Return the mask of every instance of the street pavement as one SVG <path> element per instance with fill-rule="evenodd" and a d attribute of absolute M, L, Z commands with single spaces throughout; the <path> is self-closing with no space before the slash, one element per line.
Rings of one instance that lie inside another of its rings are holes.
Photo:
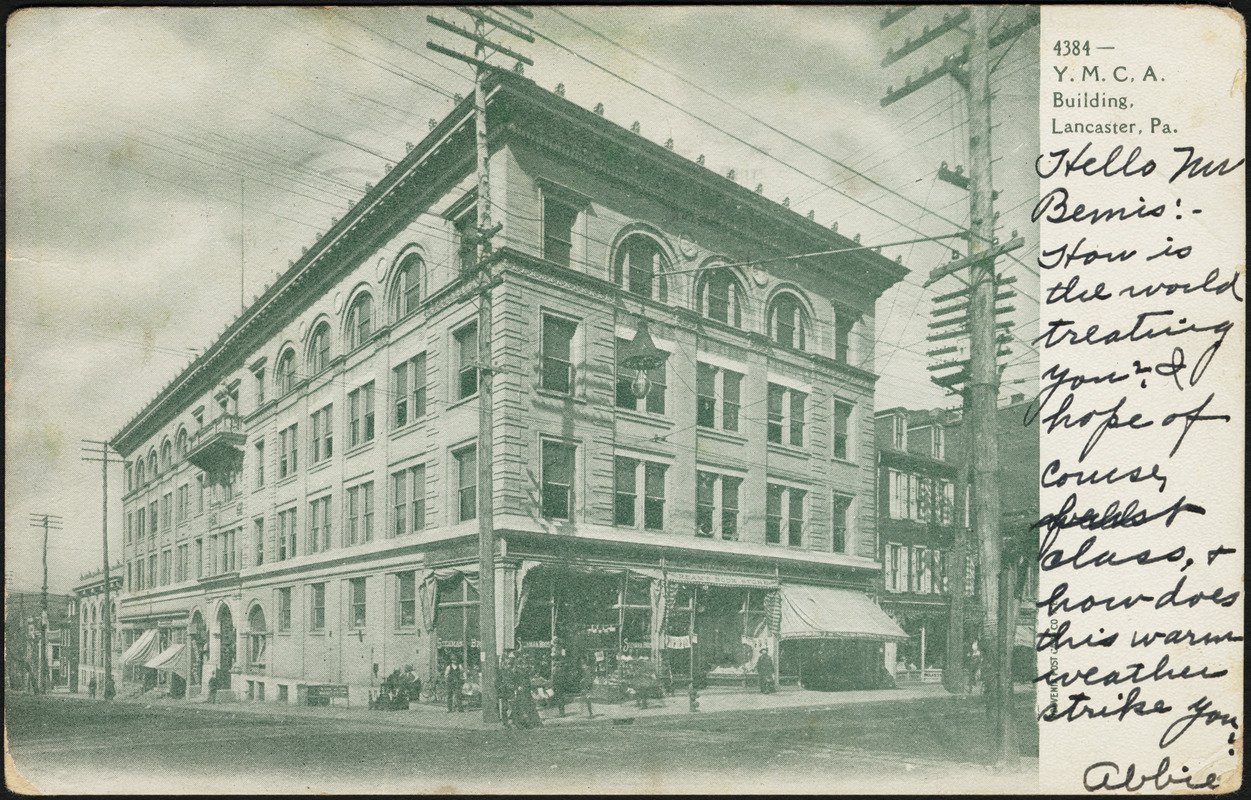
<path fill-rule="evenodd" d="M 41 792 L 156 793 L 490 792 L 494 793 L 673 792 L 932 792 L 995 793 L 1036 788 L 1037 749 L 1032 697 L 1018 694 L 1017 715 L 1024 756 L 1019 770 L 1004 774 L 984 764 L 990 745 L 981 698 L 953 698 L 934 685 L 908 689 L 829 693 L 783 690 L 773 695 L 727 691 L 701 692 L 699 713 L 691 713 L 684 694 L 641 709 L 632 705 L 598 706 L 591 720 L 574 704 L 563 719 L 545 710 L 543 728 L 521 732 L 483 723 L 480 710 L 454 714 L 431 704 L 393 713 L 346 707 L 309 708 L 273 703 L 208 704 L 145 698 L 110 702 L 66 695 L 32 696 L 12 693 L 5 699 L 9 767 Z"/>

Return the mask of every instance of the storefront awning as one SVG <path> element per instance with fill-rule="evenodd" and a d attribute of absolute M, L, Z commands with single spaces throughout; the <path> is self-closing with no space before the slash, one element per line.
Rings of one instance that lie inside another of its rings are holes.
<path fill-rule="evenodd" d="M 809 639 L 832 638 L 894 641 L 909 639 L 908 635 L 867 596 L 862 593 L 849 590 L 791 584 L 783 584 L 781 588 L 781 616 L 780 639 Z"/>
<path fill-rule="evenodd" d="M 186 660 L 183 656 L 186 644 L 175 644 L 160 653 L 146 662 L 143 666 L 164 671 L 170 671 L 186 679 L 188 674 Z"/>
<path fill-rule="evenodd" d="M 141 635 L 123 654 L 121 658 L 122 663 L 126 665 L 135 664 L 143 664 L 154 656 L 158 651 L 159 644 L 157 641 L 158 633 L 157 629 L 150 629 Z"/>

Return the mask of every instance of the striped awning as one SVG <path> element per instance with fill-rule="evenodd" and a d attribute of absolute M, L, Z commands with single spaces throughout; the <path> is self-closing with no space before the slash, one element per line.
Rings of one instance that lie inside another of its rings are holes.
<path fill-rule="evenodd" d="M 143 666 L 159 670 L 173 672 L 186 679 L 188 675 L 187 660 L 184 656 L 185 644 L 175 644 L 160 653 L 146 662 Z"/>
<path fill-rule="evenodd" d="M 150 659 L 158 652 L 159 644 L 157 640 L 159 632 L 155 629 L 150 629 L 142 634 L 122 655 L 121 662 L 127 665 L 144 663 Z"/>
<path fill-rule="evenodd" d="M 783 584 L 781 588 L 781 612 L 780 639 L 852 639 L 890 641 L 907 640 L 909 636 L 865 594 L 851 590 L 795 584 Z"/>

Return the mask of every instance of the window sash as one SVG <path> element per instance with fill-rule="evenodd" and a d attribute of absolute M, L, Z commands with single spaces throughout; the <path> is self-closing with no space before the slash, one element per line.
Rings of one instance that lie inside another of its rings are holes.
<path fill-rule="evenodd" d="M 311 585 L 310 622 L 310 628 L 313 630 L 321 630 L 325 628 L 325 583 Z"/>
<path fill-rule="evenodd" d="M 453 454 L 458 463 L 458 493 L 459 521 L 463 522 L 477 518 L 477 470 L 476 447 L 468 447 Z"/>
<path fill-rule="evenodd" d="M 544 315 L 542 321 L 541 350 L 541 387 L 546 390 L 562 393 L 571 393 L 573 384 L 572 344 L 577 330 L 577 322 L 553 316 Z"/>
<path fill-rule="evenodd" d="M 721 491 L 722 507 L 721 519 L 723 540 L 737 540 L 738 536 L 739 501 L 739 491 L 741 483 L 741 479 L 728 476 L 720 476 L 722 492 Z"/>
<path fill-rule="evenodd" d="M 478 333 L 476 323 L 471 323 L 454 334 L 457 344 L 459 368 L 458 399 L 465 399 L 477 393 L 479 382 L 477 365 L 478 357 Z"/>
<path fill-rule="evenodd" d="M 771 442 L 781 444 L 783 440 L 783 429 L 785 396 L 786 392 L 785 388 L 776 384 L 769 384 L 767 396 L 767 417 L 768 421 L 767 440 Z"/>
<path fill-rule="evenodd" d="M 653 462 L 645 462 L 644 473 L 644 528 L 648 530 L 662 530 L 664 526 L 665 496 L 665 477 L 667 469 L 665 465 Z"/>
<path fill-rule="evenodd" d="M 410 572 L 397 575 L 398 580 L 397 603 L 398 618 L 397 623 L 400 628 L 415 627 L 416 623 L 416 586 L 415 573 Z"/>
<path fill-rule="evenodd" d="M 543 441 L 542 446 L 542 510 L 544 518 L 572 520 L 573 510 L 573 483 L 576 453 L 576 445 L 550 441 Z"/>
<path fill-rule="evenodd" d="M 615 461 L 614 504 L 614 523 L 619 526 L 635 527 L 636 482 L 637 460 L 618 456 Z"/>
<path fill-rule="evenodd" d="M 366 583 L 364 578 L 356 578 L 349 581 L 351 596 L 350 601 L 351 605 L 350 628 L 360 628 L 365 627 L 367 619 L 367 606 Z"/>

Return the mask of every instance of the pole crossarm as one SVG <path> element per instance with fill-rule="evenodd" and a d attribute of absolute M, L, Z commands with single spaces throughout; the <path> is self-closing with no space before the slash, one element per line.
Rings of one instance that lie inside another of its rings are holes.
<path fill-rule="evenodd" d="M 888 66 L 920 49 L 930 42 L 938 38 L 968 21 L 970 14 L 969 9 L 964 9 L 954 15 L 945 14 L 941 23 L 932 29 L 926 27 L 917 39 L 906 39 L 902 47 L 898 50 L 888 50 L 881 63 L 883 67 Z"/>
<path fill-rule="evenodd" d="M 447 22 L 435 16 L 427 15 L 427 21 L 441 28 L 470 40 L 485 48 L 492 49 L 512 58 L 528 66 L 534 66 L 534 61 L 523 55 L 514 51 L 503 45 L 496 43 L 485 37 L 466 30 L 452 23 Z"/>
<path fill-rule="evenodd" d="M 486 24 L 494 25 L 498 29 L 529 43 L 534 43 L 535 39 L 532 35 L 512 26 L 509 22 L 497 17 L 491 16 L 486 12 L 496 13 L 489 8 L 477 9 L 466 7 L 456 7 L 456 10 Z"/>
<path fill-rule="evenodd" d="M 916 10 L 917 6 L 909 6 L 894 10 L 887 10 L 884 15 L 880 23 L 880 28 L 884 29 Z"/>
<path fill-rule="evenodd" d="M 993 259 L 1006 253 L 1024 246 L 1025 242 L 1023 237 L 1015 236 L 1007 242 L 995 245 L 977 254 L 951 262 L 933 270 L 922 287 L 927 288 L 943 278 L 962 269 L 976 265 L 988 259 Z"/>

